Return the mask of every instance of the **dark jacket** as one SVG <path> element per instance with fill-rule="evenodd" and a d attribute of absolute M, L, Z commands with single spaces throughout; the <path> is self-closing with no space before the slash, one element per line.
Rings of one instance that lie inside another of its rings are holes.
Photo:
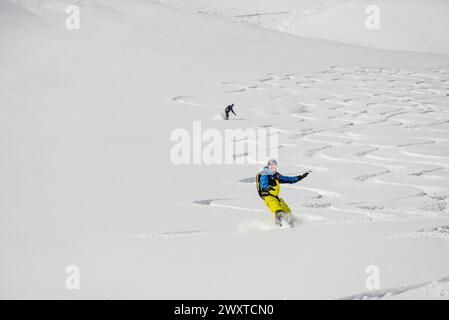
<path fill-rule="evenodd" d="M 234 106 L 230 105 L 226 107 L 225 110 L 226 114 L 229 114 L 229 112 L 232 112 L 235 116 L 236 114 L 233 109 L 233 107 Z"/>

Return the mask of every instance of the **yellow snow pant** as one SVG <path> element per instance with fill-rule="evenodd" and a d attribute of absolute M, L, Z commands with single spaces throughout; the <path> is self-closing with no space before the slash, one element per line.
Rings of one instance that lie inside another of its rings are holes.
<path fill-rule="evenodd" d="M 277 213 L 275 212 L 282 211 L 287 213 L 291 213 L 291 210 L 282 198 L 277 197 L 269 195 L 264 197 L 264 201 L 267 206 L 272 213 Z"/>

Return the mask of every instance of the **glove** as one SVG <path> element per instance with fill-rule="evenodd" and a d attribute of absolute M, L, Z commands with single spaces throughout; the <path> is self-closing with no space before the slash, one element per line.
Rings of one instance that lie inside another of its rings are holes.
<path fill-rule="evenodd" d="M 270 186 L 269 187 L 263 188 L 262 191 L 267 192 L 272 191 L 270 190 L 274 190 L 274 188 Z"/>
<path fill-rule="evenodd" d="M 297 176 L 299 180 L 303 179 L 309 175 L 310 171 L 307 172 L 302 175 Z"/>

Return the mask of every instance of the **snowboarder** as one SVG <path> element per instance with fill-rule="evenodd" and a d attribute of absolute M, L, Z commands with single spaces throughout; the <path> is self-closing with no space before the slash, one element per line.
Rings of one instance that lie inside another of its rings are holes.
<path fill-rule="evenodd" d="M 274 159 L 270 159 L 262 171 L 257 174 L 256 178 L 257 188 L 259 195 L 272 213 L 275 215 L 275 223 L 282 227 L 282 220 L 286 221 L 292 228 L 294 225 L 291 210 L 282 198 L 279 197 L 281 183 L 295 183 L 307 177 L 310 171 L 298 176 L 284 176 L 277 171 L 278 167 L 278 162 Z"/>
<path fill-rule="evenodd" d="M 229 120 L 229 113 L 232 112 L 235 116 L 236 114 L 233 109 L 234 105 L 235 104 L 230 104 L 232 105 L 229 105 L 226 107 L 224 113 L 225 111 L 225 120 Z"/>

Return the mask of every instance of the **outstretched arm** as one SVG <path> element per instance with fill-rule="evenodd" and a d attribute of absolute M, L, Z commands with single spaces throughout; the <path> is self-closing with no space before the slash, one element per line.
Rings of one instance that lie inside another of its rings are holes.
<path fill-rule="evenodd" d="M 298 182 L 305 178 L 311 172 L 309 171 L 302 175 L 294 176 L 285 176 L 280 174 L 279 177 L 279 182 L 282 183 L 290 183 L 290 184 Z"/>
<path fill-rule="evenodd" d="M 299 177 L 300 176 L 289 176 L 279 175 L 279 182 L 282 183 L 288 183 L 290 184 L 295 183 L 301 180 Z"/>

